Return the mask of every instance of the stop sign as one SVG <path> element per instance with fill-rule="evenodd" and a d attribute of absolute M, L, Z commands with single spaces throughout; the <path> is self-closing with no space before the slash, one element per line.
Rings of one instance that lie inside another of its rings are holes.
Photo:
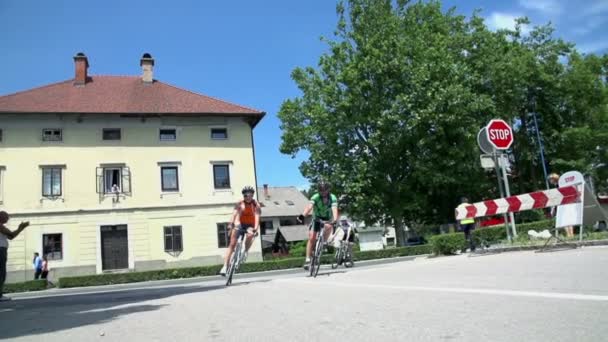
<path fill-rule="evenodd" d="M 512 145 L 513 141 L 513 133 L 512 129 L 504 120 L 498 119 L 492 119 L 486 127 L 486 132 L 488 140 L 497 150 L 506 150 Z"/>

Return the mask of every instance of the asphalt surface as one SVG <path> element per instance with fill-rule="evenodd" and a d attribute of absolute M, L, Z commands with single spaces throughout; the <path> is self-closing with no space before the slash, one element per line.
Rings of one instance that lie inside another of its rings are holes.
<path fill-rule="evenodd" d="M 280 272 L 241 276 L 227 289 L 222 279 L 214 278 L 50 292 L 39 294 L 15 295 L 12 302 L 0 303 L 0 339 L 19 341 L 349 341 L 369 341 L 374 339 L 389 341 L 608 341 L 608 247 L 587 247 L 548 253 L 518 252 L 469 257 L 465 255 L 427 259 L 417 258 L 394 263 L 358 265 L 352 269 L 323 268 L 316 279 L 308 278 L 303 271 Z"/>

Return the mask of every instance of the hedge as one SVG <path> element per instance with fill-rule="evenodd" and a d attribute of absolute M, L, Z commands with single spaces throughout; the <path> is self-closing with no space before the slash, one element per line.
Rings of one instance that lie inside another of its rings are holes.
<path fill-rule="evenodd" d="M 212 266 L 206 266 L 186 268 L 169 269 L 153 271 L 118 273 L 72 277 L 59 278 L 58 286 L 62 288 L 107 285 L 159 280 L 212 276 L 218 274 L 222 265 L 214 265 Z M 416 246 L 396 248 L 376 251 L 354 252 L 354 257 L 355 261 L 385 258 L 412 255 L 429 254 L 431 250 L 430 246 L 426 245 Z M 298 268 L 302 267 L 305 258 L 285 258 L 283 259 L 275 259 L 262 262 L 251 262 L 243 264 L 239 272 L 244 273 Z M 329 254 L 325 254 L 322 258 L 322 263 L 327 264 L 333 262 L 333 255 Z"/>
<path fill-rule="evenodd" d="M 431 244 L 433 253 L 437 255 L 450 255 L 455 254 L 460 250 L 467 248 L 463 232 L 458 233 L 454 233 L 438 235 L 431 237 Z M 472 234 L 475 244 L 478 246 L 485 244 L 489 245 L 499 243 L 507 239 L 507 234 L 504 224 L 496 226 L 480 228 L 476 228 Z M 516 229 L 518 236 L 528 236 L 528 231 L 531 230 L 541 231 L 547 229 L 551 229 L 555 224 L 553 220 L 543 220 L 541 221 L 516 224 Z"/>
<path fill-rule="evenodd" d="M 448 233 L 450 234 L 445 234 L 433 236 L 430 240 L 432 248 L 432 252 L 436 255 L 452 255 L 463 249 L 465 245 L 465 239 L 463 233 Z"/>
<path fill-rule="evenodd" d="M 403 247 L 372 251 L 353 252 L 354 260 L 357 261 L 388 258 L 404 256 L 419 255 L 428 254 L 432 253 L 431 245 L 423 245 Z"/>
<path fill-rule="evenodd" d="M 58 282 L 58 287 L 66 288 L 92 286 L 121 284 L 148 281 L 176 279 L 218 275 L 222 265 L 213 265 L 211 266 L 194 267 L 184 268 L 159 270 L 139 272 L 111 273 L 85 276 L 69 277 L 61 277 Z"/>
<path fill-rule="evenodd" d="M 478 228 L 473 231 L 473 237 L 479 246 L 482 242 L 486 242 L 490 244 L 498 243 L 508 238 L 504 224 L 495 226 L 482 228 Z M 552 220 L 543 220 L 539 221 L 526 223 L 516 224 L 516 230 L 518 235 L 523 235 L 527 236 L 529 230 L 533 230 L 540 231 L 553 228 L 556 223 Z"/>
<path fill-rule="evenodd" d="M 47 281 L 43 279 L 35 280 L 17 283 L 13 283 L 5 284 L 3 290 L 4 293 L 29 292 L 32 291 L 38 291 L 43 290 L 47 288 Z"/>

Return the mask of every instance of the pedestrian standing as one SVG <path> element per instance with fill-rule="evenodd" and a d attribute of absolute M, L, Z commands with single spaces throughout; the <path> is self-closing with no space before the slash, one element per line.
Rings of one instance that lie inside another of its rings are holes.
<path fill-rule="evenodd" d="M 49 272 L 48 259 L 45 253 L 42 258 L 42 265 L 41 278 L 46 280 Z"/>
<path fill-rule="evenodd" d="M 35 251 L 33 260 L 32 262 L 33 268 L 35 272 L 34 277 L 35 280 L 39 279 L 42 272 L 42 260 L 40 257 L 38 252 L 36 252 Z"/>
<path fill-rule="evenodd" d="M 471 252 L 475 252 L 475 244 L 472 237 L 472 232 L 475 227 L 475 222 L 474 218 L 465 218 L 457 222 L 460 231 L 461 230 L 464 232 L 465 238 Z M 466 197 L 461 197 L 461 203 L 457 208 L 464 208 L 470 205 Z"/>
<path fill-rule="evenodd" d="M 4 225 L 9 221 L 10 218 L 7 212 L 3 211 L 0 211 L 0 302 L 10 300 L 10 298 L 3 296 L 3 287 L 6 279 L 8 250 L 9 244 L 8 240 L 12 240 L 18 236 L 28 225 L 29 227 L 29 222 L 21 222 L 19 225 L 17 230 L 12 231 Z"/>

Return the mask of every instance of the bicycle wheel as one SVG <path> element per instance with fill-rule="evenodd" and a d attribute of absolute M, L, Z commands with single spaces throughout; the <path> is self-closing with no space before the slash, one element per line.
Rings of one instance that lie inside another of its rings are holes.
<path fill-rule="evenodd" d="M 319 271 L 321 262 L 321 258 L 323 246 L 323 237 L 319 236 L 317 240 L 315 251 L 315 255 L 314 264 L 310 266 L 314 267 L 313 268 L 313 277 L 316 277 Z"/>
<path fill-rule="evenodd" d="M 238 248 L 239 248 L 239 252 L 238 256 L 236 260 L 235 268 L 235 272 L 233 273 L 238 273 L 242 264 L 244 261 L 244 242 L 240 242 Z"/>
<path fill-rule="evenodd" d="M 319 238 L 319 236 L 317 236 L 317 238 L 315 241 L 315 249 L 311 252 L 313 252 L 312 254 L 310 263 L 309 268 L 309 276 L 313 278 L 316 261 L 316 246 L 318 242 Z"/>
<path fill-rule="evenodd" d="M 342 250 L 342 246 L 340 246 L 340 247 L 336 249 L 335 256 L 335 258 L 331 265 L 332 269 L 336 269 L 342 262 L 342 254 L 343 256 Z"/>
<path fill-rule="evenodd" d="M 229 263 L 229 267 L 228 269 L 226 286 L 228 286 L 232 283 L 232 279 L 233 275 L 235 272 L 238 260 L 240 256 L 241 244 L 239 238 L 239 241 L 236 246 Z"/>
<path fill-rule="evenodd" d="M 354 263 L 352 253 L 348 252 L 346 253 L 344 260 L 344 266 L 348 268 L 350 268 L 354 266 Z"/>

